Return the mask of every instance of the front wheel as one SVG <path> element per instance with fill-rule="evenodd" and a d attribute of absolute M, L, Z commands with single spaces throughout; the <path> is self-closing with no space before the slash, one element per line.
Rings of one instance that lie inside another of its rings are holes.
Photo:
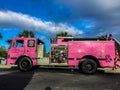
<path fill-rule="evenodd" d="M 97 70 L 97 64 L 94 60 L 90 59 L 84 59 L 84 61 L 82 61 L 79 67 L 83 73 L 90 74 L 94 74 Z"/>
<path fill-rule="evenodd" d="M 19 59 L 18 64 L 18 68 L 19 70 L 24 72 L 28 71 L 32 69 L 32 61 L 27 57 L 23 57 Z"/>

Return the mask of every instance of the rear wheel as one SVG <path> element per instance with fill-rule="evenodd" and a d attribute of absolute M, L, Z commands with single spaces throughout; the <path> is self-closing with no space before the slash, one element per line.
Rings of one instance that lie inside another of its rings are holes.
<path fill-rule="evenodd" d="M 83 73 L 90 74 L 94 74 L 97 70 L 97 64 L 94 60 L 90 59 L 86 59 L 88 58 L 84 59 L 85 60 L 81 62 L 79 68 Z"/>
<path fill-rule="evenodd" d="M 19 59 L 18 64 L 18 68 L 19 70 L 24 72 L 28 71 L 32 69 L 32 61 L 27 57 L 23 57 Z"/>

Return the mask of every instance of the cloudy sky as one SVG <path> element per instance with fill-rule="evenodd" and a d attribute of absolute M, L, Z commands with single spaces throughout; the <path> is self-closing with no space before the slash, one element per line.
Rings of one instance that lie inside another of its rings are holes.
<path fill-rule="evenodd" d="M 52 35 L 58 32 L 65 31 L 69 32 L 71 34 L 76 37 L 95 37 L 101 35 L 109 34 L 111 33 L 115 37 L 119 39 L 120 39 L 120 12 L 120 0 L 0 0 L 0 32 L 5 37 L 1 40 L 0 45 L 5 45 L 7 48 L 8 46 L 5 42 L 5 40 L 10 39 L 17 36 L 22 30 L 26 29 L 34 31 L 36 36 L 40 38 L 46 42 L 45 37 L 49 35 Z M 50 44 L 46 44 L 47 46 Z"/>

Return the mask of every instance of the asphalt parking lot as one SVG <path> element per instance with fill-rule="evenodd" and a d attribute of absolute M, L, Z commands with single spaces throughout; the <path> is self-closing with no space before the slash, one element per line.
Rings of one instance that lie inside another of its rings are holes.
<path fill-rule="evenodd" d="M 86 75 L 82 73 L 80 73 L 76 70 L 72 71 L 69 69 L 63 69 L 45 68 L 35 69 L 32 71 L 28 72 L 24 72 L 24 73 L 17 70 L 17 68 L 12 68 L 14 69 L 0 69 L 0 90 L 35 90 L 120 90 L 120 74 L 118 73 L 107 73 L 102 70 L 98 70 L 96 74 L 92 75 Z"/>

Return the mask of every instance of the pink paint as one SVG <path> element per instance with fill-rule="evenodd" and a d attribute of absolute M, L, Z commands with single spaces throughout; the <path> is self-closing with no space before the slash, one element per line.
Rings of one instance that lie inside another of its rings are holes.
<path fill-rule="evenodd" d="M 114 67 L 114 61 L 113 60 L 109 62 L 108 60 L 108 62 L 104 60 L 100 60 L 99 63 L 100 61 L 100 66 L 103 67 Z"/>
<path fill-rule="evenodd" d="M 22 56 L 26 56 L 30 58 L 31 59 L 36 58 L 36 44 L 35 44 L 37 40 L 37 38 L 13 38 L 12 40 L 12 44 L 10 48 L 8 50 L 8 54 L 9 58 L 7 60 L 7 64 L 15 64 L 18 58 L 20 58 Z M 28 46 L 28 43 L 30 43 L 30 41 L 33 42 L 34 45 L 32 46 Z M 31 60 L 33 61 L 33 65 L 34 65 L 38 64 L 36 62 L 38 61 L 34 60 Z"/>
<path fill-rule="evenodd" d="M 68 60 L 68 65 L 71 66 L 78 66 L 79 61 L 77 60 Z"/>
<path fill-rule="evenodd" d="M 15 64 L 16 60 L 7 59 L 6 63 L 9 65 L 10 64 Z"/>
<path fill-rule="evenodd" d="M 97 58 L 106 58 L 106 55 L 109 55 L 111 59 L 112 58 L 115 58 L 115 49 L 114 42 L 112 41 L 82 41 L 76 42 L 72 41 L 68 43 L 68 49 L 69 53 L 68 51 L 68 57 L 71 58 L 83 58 L 83 57 L 88 55 L 93 56 Z"/>
<path fill-rule="evenodd" d="M 33 66 L 36 66 L 37 64 L 37 60 L 32 60 L 33 64 Z"/>
<path fill-rule="evenodd" d="M 67 61 L 68 66 L 78 66 L 81 59 L 90 56 L 88 57 L 93 57 L 97 59 L 101 67 L 113 67 L 114 65 L 114 59 L 116 58 L 115 43 L 113 40 L 105 40 L 101 41 L 93 40 L 83 40 L 83 41 L 78 39 L 74 40 L 73 39 L 75 38 L 68 37 L 70 38 L 66 38 L 60 37 L 62 38 L 58 38 L 56 43 L 51 43 L 50 47 L 63 45 L 67 46 L 67 52 L 68 50 L 67 56 L 68 60 Z M 9 58 L 7 60 L 7 64 L 15 64 L 17 59 L 22 56 L 26 56 L 32 59 L 32 60 L 33 64 L 33 65 L 37 65 L 37 60 L 33 60 L 37 58 L 37 46 L 36 42 L 39 40 L 36 38 L 13 38 L 12 40 L 12 44 L 8 51 L 8 54 Z M 19 41 L 21 44 L 23 40 L 23 46 L 17 47 L 16 45 L 16 41 Z M 29 47 L 28 44 L 29 41 L 34 42 L 35 42 L 33 47 Z M 70 41 L 67 39 L 71 39 Z M 51 65 L 51 60 L 50 63 Z M 113 60 L 110 60 L 111 59 Z"/>

